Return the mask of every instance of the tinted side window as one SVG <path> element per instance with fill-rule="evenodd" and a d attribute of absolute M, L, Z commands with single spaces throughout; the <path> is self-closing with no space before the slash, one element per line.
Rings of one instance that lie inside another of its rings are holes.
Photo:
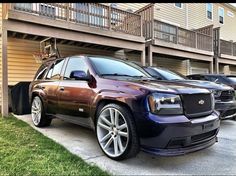
<path fill-rule="evenodd" d="M 155 71 L 152 69 L 148 68 L 144 68 L 144 70 L 150 74 L 152 76 L 159 76 L 159 74 Z"/>
<path fill-rule="evenodd" d="M 55 64 L 54 65 L 53 71 L 52 72 L 51 79 L 60 79 L 60 76 L 61 70 L 63 66 L 65 60 L 63 59 L 61 60 L 57 60 Z"/>
<path fill-rule="evenodd" d="M 219 76 L 210 76 L 209 79 L 210 80 L 214 82 L 219 83 L 227 84 L 227 82 L 223 77 Z"/>
<path fill-rule="evenodd" d="M 70 79 L 70 75 L 72 71 L 84 71 L 86 74 L 88 71 L 88 66 L 86 62 L 81 58 L 77 57 L 71 57 L 73 58 L 69 58 L 69 59 L 65 72 L 63 79 L 65 80 L 69 80 Z"/>
<path fill-rule="evenodd" d="M 55 63 L 52 64 L 47 74 L 46 79 L 59 79 L 60 77 L 61 70 L 63 66 L 65 59 L 59 59 L 61 60 L 56 60 Z"/>
<path fill-rule="evenodd" d="M 46 77 L 46 79 L 50 79 L 51 77 L 54 65 L 53 63 L 51 66 L 52 67 L 50 67 Z"/>
<path fill-rule="evenodd" d="M 39 80 L 43 79 L 44 76 L 48 68 L 48 66 L 51 64 L 48 62 L 43 64 L 42 64 L 38 70 L 35 77 L 35 80 Z"/>

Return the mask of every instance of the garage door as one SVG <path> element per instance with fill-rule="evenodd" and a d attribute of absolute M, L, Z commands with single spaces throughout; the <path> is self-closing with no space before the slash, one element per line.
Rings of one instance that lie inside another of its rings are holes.
<path fill-rule="evenodd" d="M 209 69 L 205 68 L 204 68 L 190 67 L 190 74 L 208 74 L 209 73 Z"/>

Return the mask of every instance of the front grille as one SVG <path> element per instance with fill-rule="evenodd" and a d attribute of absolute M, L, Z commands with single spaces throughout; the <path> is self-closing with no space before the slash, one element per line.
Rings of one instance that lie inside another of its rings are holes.
<path fill-rule="evenodd" d="M 224 101 L 225 102 L 234 100 L 234 95 L 235 97 L 234 92 L 233 90 L 228 90 L 226 91 L 222 91 L 220 97 L 219 97 L 221 101 Z"/>
<path fill-rule="evenodd" d="M 212 113 L 212 101 L 211 94 L 185 94 L 187 95 L 182 95 L 183 105 L 185 115 L 189 118 L 195 118 L 200 117 L 206 115 L 208 115 Z"/>

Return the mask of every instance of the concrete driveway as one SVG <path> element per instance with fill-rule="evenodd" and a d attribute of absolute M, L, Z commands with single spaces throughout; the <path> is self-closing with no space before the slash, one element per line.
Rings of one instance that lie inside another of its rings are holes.
<path fill-rule="evenodd" d="M 50 127 L 42 128 L 37 128 L 33 126 L 30 115 L 16 116 L 16 117 L 26 122 L 38 131 L 62 145 L 71 152 L 83 158 L 86 162 L 94 164 L 114 175 L 158 175 L 163 174 L 167 175 L 178 174 L 195 174 L 204 175 L 208 174 L 213 175 L 236 175 L 236 121 L 229 120 L 221 122 L 221 128 L 218 136 L 219 138 L 219 142 L 209 148 L 182 156 L 170 157 L 164 157 L 156 156 L 141 152 L 134 158 L 120 162 L 114 161 L 104 156 L 97 143 L 94 132 L 85 128 L 56 119 L 54 119 Z"/>

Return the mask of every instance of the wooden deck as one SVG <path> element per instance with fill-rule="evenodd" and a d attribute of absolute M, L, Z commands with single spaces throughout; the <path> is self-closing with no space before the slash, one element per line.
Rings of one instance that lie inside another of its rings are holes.
<path fill-rule="evenodd" d="M 153 53 L 159 54 L 163 54 L 168 55 L 172 57 L 178 57 L 188 59 L 201 60 L 208 61 L 213 65 L 213 54 L 214 56 L 213 47 L 213 25 L 203 27 L 195 30 L 191 30 L 185 29 L 181 27 L 166 23 L 160 20 L 154 19 L 154 3 L 152 3 L 136 11 L 136 13 L 142 15 L 143 35 L 146 40 L 146 45 L 148 48 L 148 57 L 149 65 L 152 65 L 153 61 Z"/>

